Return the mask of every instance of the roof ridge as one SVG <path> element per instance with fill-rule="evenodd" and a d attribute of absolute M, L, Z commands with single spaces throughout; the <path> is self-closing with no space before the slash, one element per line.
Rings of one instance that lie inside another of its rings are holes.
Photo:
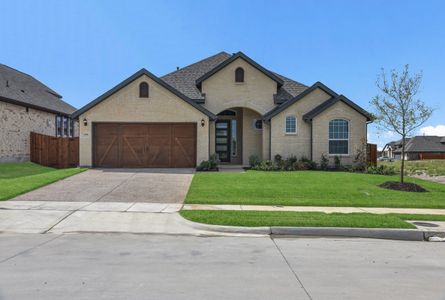
<path fill-rule="evenodd" d="M 193 66 L 203 62 L 207 60 L 215 57 L 219 55 L 224 54 L 228 55 L 227 59 L 231 57 L 232 56 L 228 53 L 224 51 L 221 51 L 216 54 L 209 56 L 200 60 L 173 71 L 159 77 L 162 79 L 162 78 L 177 72 Z"/>

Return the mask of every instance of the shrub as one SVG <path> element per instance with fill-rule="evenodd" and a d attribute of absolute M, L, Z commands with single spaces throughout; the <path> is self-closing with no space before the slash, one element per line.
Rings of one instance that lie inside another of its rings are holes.
<path fill-rule="evenodd" d="M 253 167 L 252 168 L 252 169 L 262 171 L 273 171 L 277 169 L 273 162 L 270 160 L 265 160 L 263 161 L 262 161 L 258 164 Z"/>
<path fill-rule="evenodd" d="M 313 170 L 317 168 L 317 166 L 316 162 L 313 161 L 303 156 L 304 157 L 301 157 L 299 162 L 303 164 L 305 170 Z"/>
<path fill-rule="evenodd" d="M 249 164 L 251 168 L 253 168 L 261 163 L 261 162 L 260 158 L 256 155 L 252 155 L 250 156 L 249 157 Z"/>
<path fill-rule="evenodd" d="M 196 168 L 198 172 L 199 171 L 213 171 L 217 170 L 217 166 L 219 162 L 218 158 L 216 154 L 214 154 L 210 156 L 209 160 L 205 161 L 202 161 L 198 167 Z"/>
<path fill-rule="evenodd" d="M 368 174 L 387 175 L 394 175 L 397 173 L 394 167 L 392 166 L 381 165 L 377 166 L 371 166 L 367 168 L 367 172 Z"/>
<path fill-rule="evenodd" d="M 329 164 L 329 159 L 324 155 L 326 154 L 322 154 L 321 158 L 320 167 L 323 170 L 328 170 Z"/>
<path fill-rule="evenodd" d="M 341 162 L 341 158 L 339 156 L 335 156 L 334 159 L 334 166 L 335 170 L 341 170 L 343 168 Z"/>

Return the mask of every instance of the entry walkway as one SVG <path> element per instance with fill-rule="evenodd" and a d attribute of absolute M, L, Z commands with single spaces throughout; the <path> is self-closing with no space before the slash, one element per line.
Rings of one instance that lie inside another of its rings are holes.
<path fill-rule="evenodd" d="M 420 214 L 441 215 L 445 215 L 445 209 L 434 209 L 412 208 L 386 208 L 364 207 L 332 207 L 310 206 L 273 206 L 251 205 L 218 205 L 196 204 L 185 204 L 182 210 L 227 210 L 250 211 L 271 211 L 282 212 L 286 211 L 295 212 L 313 212 L 336 213 L 362 213 L 385 214 L 393 213 L 402 214 Z"/>

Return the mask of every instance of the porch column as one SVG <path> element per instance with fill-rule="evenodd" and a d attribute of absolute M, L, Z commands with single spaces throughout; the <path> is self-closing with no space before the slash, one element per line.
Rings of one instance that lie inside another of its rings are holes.
<path fill-rule="evenodd" d="M 215 154 L 215 121 L 210 121 L 209 124 L 209 156 Z"/>
<path fill-rule="evenodd" d="M 265 161 L 266 160 L 270 159 L 269 152 L 270 154 L 270 122 L 263 122 L 262 139 L 262 157 Z"/>

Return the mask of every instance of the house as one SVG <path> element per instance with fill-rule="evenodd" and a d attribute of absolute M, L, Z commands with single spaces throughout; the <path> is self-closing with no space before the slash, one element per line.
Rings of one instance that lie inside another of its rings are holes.
<path fill-rule="evenodd" d="M 80 121 L 80 165 L 92 167 L 193 167 L 216 152 L 222 164 L 248 164 L 250 156 L 255 155 L 263 159 L 271 159 L 278 153 L 284 157 L 291 155 L 309 158 L 319 162 L 323 154 L 333 160 L 334 156 L 340 156 L 343 164 L 352 164 L 355 151 L 366 143 L 367 125 L 372 119 L 366 111 L 344 96 L 338 94 L 320 82 L 307 86 L 269 70 L 241 52 L 230 54 L 221 52 L 158 78 L 146 69 L 142 69 L 83 107 L 72 115 Z"/>
<path fill-rule="evenodd" d="M 77 135 L 78 131 L 77 126 L 69 116 L 77 109 L 62 100 L 62 96 L 33 77 L 22 72 L 2 64 L 0 64 L 0 162 L 13 162 L 26 161 L 30 159 L 30 132 L 35 132 L 48 135 L 57 136 L 72 136 Z"/>
<path fill-rule="evenodd" d="M 437 159 L 445 159 L 445 137 L 437 136 L 417 136 L 405 139 L 405 159 L 408 160 Z M 402 147 L 402 139 L 397 141 L 393 141 L 385 145 L 382 151 L 384 156 L 395 159 L 401 159 Z"/>

